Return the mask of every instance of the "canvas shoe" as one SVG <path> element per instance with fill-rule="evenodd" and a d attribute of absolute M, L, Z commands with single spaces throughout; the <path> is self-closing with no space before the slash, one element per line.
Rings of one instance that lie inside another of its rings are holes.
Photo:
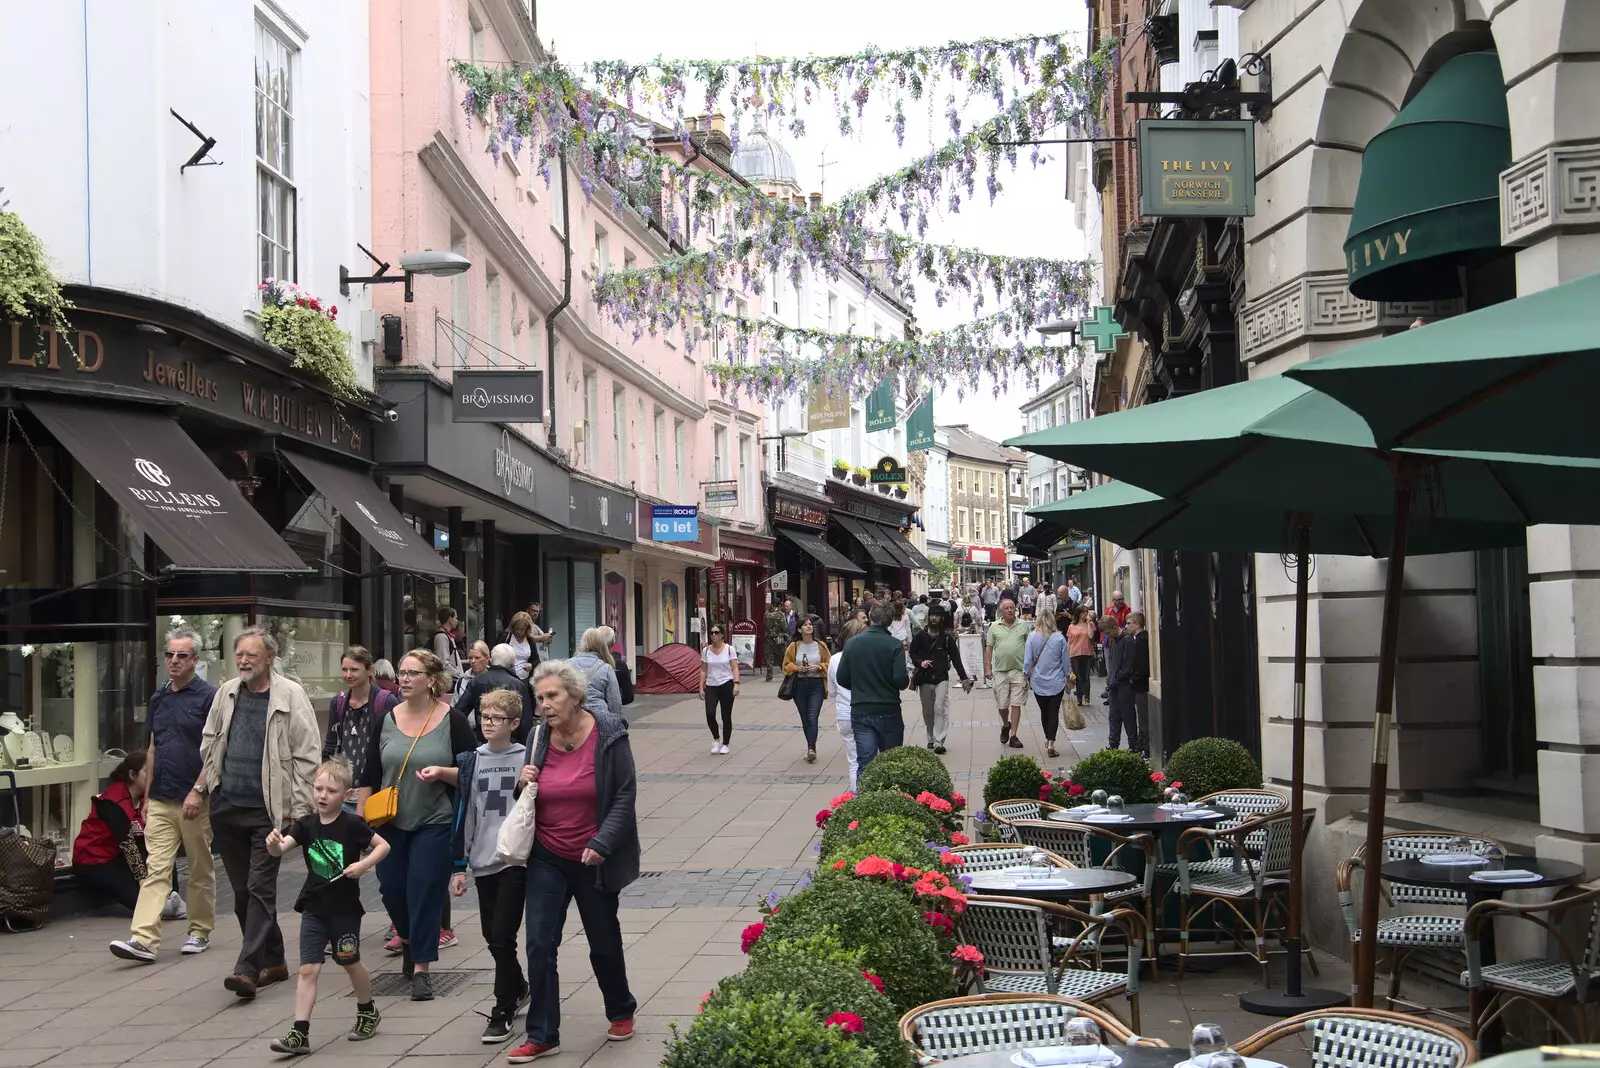
<path fill-rule="evenodd" d="M 610 1023 L 606 1035 L 607 1041 L 625 1041 L 632 1038 L 634 1033 L 634 1022 L 632 1018 Z"/>
<path fill-rule="evenodd" d="M 497 1011 L 489 1016 L 487 1025 L 479 1041 L 484 1044 L 495 1044 L 503 1042 L 510 1038 L 512 1034 L 512 1028 L 509 1014 L 503 1014 Z"/>
<path fill-rule="evenodd" d="M 179 952 L 188 955 L 192 955 L 205 952 L 209 947 L 209 938 L 197 935 L 189 935 Z"/>
<path fill-rule="evenodd" d="M 719 754 L 725 755 L 729 753 L 729 746 L 726 744 L 720 744 L 718 750 Z"/>
<path fill-rule="evenodd" d="M 719 754 L 721 750 L 720 744 L 715 738 L 711 743 L 709 752 L 713 755 Z"/>
<path fill-rule="evenodd" d="M 136 938 L 112 941 L 109 946 L 110 952 L 115 956 L 122 959 L 146 964 L 153 963 L 156 959 L 156 953 Z"/>
<path fill-rule="evenodd" d="M 541 1045 L 529 1041 L 509 1051 L 507 1058 L 509 1064 L 524 1064 L 543 1057 L 552 1056 L 560 1053 L 560 1045 Z"/>
<path fill-rule="evenodd" d="M 440 933 L 439 946 L 440 949 L 450 948 L 458 945 L 457 937 L 453 928 L 448 929 L 442 929 Z"/>

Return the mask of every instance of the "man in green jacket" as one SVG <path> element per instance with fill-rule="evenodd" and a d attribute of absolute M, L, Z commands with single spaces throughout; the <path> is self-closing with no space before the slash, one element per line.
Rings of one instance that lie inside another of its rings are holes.
<path fill-rule="evenodd" d="M 909 677 L 904 645 L 886 629 L 893 616 L 893 607 L 889 601 L 880 601 L 871 608 L 869 615 L 870 627 L 847 642 L 846 655 L 839 668 L 837 685 L 850 693 L 852 728 L 857 750 L 858 768 L 863 770 L 879 751 L 902 746 L 904 730 L 900 695 L 909 685 Z"/>

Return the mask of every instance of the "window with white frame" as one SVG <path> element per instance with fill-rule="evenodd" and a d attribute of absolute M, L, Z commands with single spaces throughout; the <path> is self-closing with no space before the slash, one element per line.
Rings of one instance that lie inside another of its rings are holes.
<path fill-rule="evenodd" d="M 584 430 L 584 448 L 583 453 L 586 466 L 590 473 L 598 473 L 598 459 L 599 451 L 595 437 L 598 431 L 599 407 L 598 378 L 594 371 L 586 371 L 583 376 Z"/>
<path fill-rule="evenodd" d="M 490 348 L 488 354 L 489 363 L 498 366 L 501 346 L 501 276 L 492 265 L 486 265 L 485 272 L 487 313 L 488 317 L 487 338 Z"/>
<path fill-rule="evenodd" d="M 668 461 L 667 446 L 666 418 L 664 411 L 658 408 L 654 413 L 654 432 L 656 463 L 655 477 L 657 494 L 664 496 L 667 484 L 666 467 Z"/>
<path fill-rule="evenodd" d="M 469 354 L 470 308 L 470 273 L 464 272 L 454 276 L 451 281 L 451 330 L 453 366 L 465 366 Z M 450 227 L 451 251 L 465 258 L 470 258 L 466 232 L 452 220 Z"/>
<path fill-rule="evenodd" d="M 614 480 L 620 484 L 627 480 L 627 467 L 625 463 L 625 442 L 627 438 L 624 424 L 627 416 L 627 409 L 625 391 L 620 387 L 614 387 L 612 393 L 612 437 L 614 472 Z"/>
<path fill-rule="evenodd" d="M 826 313 L 826 328 L 829 333 L 837 332 L 838 300 L 837 294 L 831 292 L 827 294 Z"/>
<path fill-rule="evenodd" d="M 255 24 L 255 121 L 257 166 L 258 266 L 260 277 L 297 281 L 297 190 L 295 185 L 294 122 L 294 79 L 297 51 L 260 20 Z"/>
<path fill-rule="evenodd" d="M 597 224 L 594 231 L 595 235 L 591 258 L 591 272 L 597 274 L 609 269 L 610 263 L 608 242 L 609 236 L 607 231 Z"/>
<path fill-rule="evenodd" d="M 486 32 L 481 18 L 475 10 L 469 9 L 468 15 L 469 27 L 469 57 L 472 63 L 481 64 L 485 57 L 485 44 Z"/>
<path fill-rule="evenodd" d="M 968 510 L 965 508 L 957 508 L 957 538 L 965 542 L 968 538 Z"/>
<path fill-rule="evenodd" d="M 721 424 L 714 426 L 713 439 L 713 480 L 721 480 L 725 477 L 724 473 L 728 446 L 728 429 Z"/>
<path fill-rule="evenodd" d="M 639 486 L 647 485 L 646 472 L 646 457 L 648 450 L 639 446 L 646 428 L 645 417 L 645 401 L 641 399 L 636 402 L 636 419 L 633 433 L 630 437 L 630 447 L 632 454 L 636 458 L 637 480 Z"/>
<path fill-rule="evenodd" d="M 991 536 L 997 540 L 1003 540 L 1004 535 L 1000 523 L 1000 512 L 992 510 L 988 513 L 989 521 L 989 528 Z"/>
<path fill-rule="evenodd" d="M 686 502 L 685 487 L 686 430 L 684 421 L 680 419 L 674 419 L 674 449 L 676 501 L 680 503 Z"/>
<path fill-rule="evenodd" d="M 750 434 L 741 434 L 739 440 L 739 469 L 738 473 L 741 508 L 741 517 L 747 521 L 757 521 L 759 517 L 759 508 L 755 483 L 756 467 L 754 457 L 754 440 Z"/>
<path fill-rule="evenodd" d="M 989 472 L 987 481 L 988 489 L 988 495 L 992 497 L 998 496 L 998 478 L 996 472 Z"/>
<path fill-rule="evenodd" d="M 984 532 L 983 513 L 980 509 L 972 512 L 972 537 L 975 542 L 982 542 L 984 539 Z"/>
<path fill-rule="evenodd" d="M 549 200 L 552 229 L 559 235 L 566 236 L 566 225 L 562 207 L 566 193 L 566 171 L 560 160 L 550 160 L 552 197 Z"/>

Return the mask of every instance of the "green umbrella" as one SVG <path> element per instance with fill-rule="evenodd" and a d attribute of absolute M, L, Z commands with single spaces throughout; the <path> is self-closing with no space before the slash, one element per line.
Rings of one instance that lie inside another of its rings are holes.
<path fill-rule="evenodd" d="M 1347 349 L 1288 369 L 1288 375 L 1337 399 L 1365 419 L 1382 445 L 1424 448 L 1511 450 L 1553 455 L 1600 457 L 1600 438 L 1591 425 L 1594 387 L 1600 382 L 1600 332 L 1594 327 L 1600 303 L 1600 273 Z"/>
<path fill-rule="evenodd" d="M 1027 512 L 1061 537 L 1073 529 L 1094 534 L 1128 548 L 1276 553 L 1293 555 L 1296 580 L 1290 811 L 1298 814 L 1304 806 L 1305 692 L 1310 555 L 1388 556 L 1392 524 L 1388 517 L 1333 512 L 1297 513 L 1250 505 L 1199 505 L 1160 496 L 1125 482 L 1113 482 Z M 1335 991 L 1303 988 L 1301 980 L 1301 934 L 1303 822 L 1294 820 L 1290 853 L 1287 979 L 1283 994 L 1260 990 L 1241 996 L 1241 1006 L 1249 1011 L 1285 1016 L 1346 1003 L 1347 997 Z M 1526 530 L 1518 524 L 1428 518 L 1418 522 L 1408 536 L 1408 550 L 1419 555 L 1502 547 L 1522 543 Z"/>
<path fill-rule="evenodd" d="M 1367 856 L 1381 856 L 1399 618 L 1408 530 L 1414 510 L 1429 521 L 1468 520 L 1525 526 L 1540 523 L 1593 524 L 1600 521 L 1600 461 L 1562 456 L 1493 452 L 1451 452 L 1417 449 L 1382 450 L 1365 420 L 1340 402 L 1289 378 L 1272 376 L 1052 428 L 1006 442 L 1191 504 L 1267 507 L 1274 511 L 1390 517 L 1391 532 L 1379 656 L 1369 799 Z M 1356 1004 L 1371 1007 L 1376 940 L 1365 940 L 1356 969 Z M 1361 930 L 1376 931 L 1379 880 L 1364 880 Z"/>

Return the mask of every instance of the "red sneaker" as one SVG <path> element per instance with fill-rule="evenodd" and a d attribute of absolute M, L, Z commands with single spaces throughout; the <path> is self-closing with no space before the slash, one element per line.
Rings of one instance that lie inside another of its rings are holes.
<path fill-rule="evenodd" d="M 403 944 L 399 935 L 395 932 L 392 926 L 388 937 L 383 946 L 384 951 L 388 954 L 392 956 L 401 954 Z"/>
<path fill-rule="evenodd" d="M 624 1041 L 633 1037 L 634 1029 L 634 1022 L 632 1018 L 620 1021 L 612 1022 L 608 1028 L 606 1037 L 610 1041 Z"/>
<path fill-rule="evenodd" d="M 509 1051 L 507 1059 L 510 1064 L 524 1064 L 543 1057 L 555 1055 L 560 1053 L 560 1045 L 542 1045 L 529 1041 Z"/>

